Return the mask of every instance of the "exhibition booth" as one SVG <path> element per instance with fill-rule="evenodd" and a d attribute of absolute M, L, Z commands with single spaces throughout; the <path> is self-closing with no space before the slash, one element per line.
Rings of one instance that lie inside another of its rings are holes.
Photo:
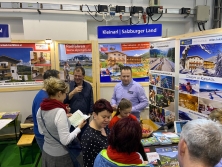
<path fill-rule="evenodd" d="M 31 103 L 30 92 L 32 96 L 42 87 L 42 75 L 48 69 L 55 69 L 60 71 L 60 78 L 65 79 L 63 68 L 66 61 L 71 67 L 69 74 L 71 81 L 73 78 L 72 71 L 78 62 L 86 69 L 85 80 L 91 83 L 94 91 L 94 100 L 101 98 L 110 100 L 112 96 L 114 86 L 120 81 L 120 67 L 127 65 L 132 67 L 132 78 L 143 86 L 149 100 L 148 112 L 141 118 L 152 121 L 157 125 L 161 125 L 178 119 L 189 120 L 199 118 L 206 118 L 213 109 L 220 108 L 221 94 L 220 96 L 221 82 L 220 63 L 221 29 L 215 30 L 211 30 L 186 34 L 165 39 L 160 37 L 152 38 L 147 37 L 135 38 L 112 38 L 98 39 L 98 41 L 51 41 L 47 44 L 45 40 L 39 41 L 12 41 L 9 43 L 0 43 L 0 50 L 1 54 L 0 59 L 1 66 L 0 67 L 1 78 L 0 83 L 0 91 L 3 96 L 7 97 L 2 100 L 2 104 L 8 105 L 6 112 L 18 110 L 20 113 L 19 119 L 22 123 L 31 112 L 31 104 L 27 105 L 25 98 L 28 98 Z M 7 99 L 11 99 L 16 105 L 10 107 L 9 103 Z M 25 105 L 29 106 L 24 108 Z"/>
<path fill-rule="evenodd" d="M 120 69 L 124 66 L 130 66 L 132 69 L 132 76 L 133 80 L 140 83 L 143 87 L 149 101 L 149 105 L 141 113 L 141 120 L 144 125 L 148 125 L 148 129 L 152 132 L 157 130 L 178 120 L 206 119 L 213 109 L 222 108 L 222 87 L 221 83 L 222 79 L 222 29 L 218 29 L 185 34 L 168 38 L 161 38 L 162 29 L 160 24 L 133 26 L 135 28 L 128 28 L 132 26 L 102 26 L 98 27 L 98 40 L 90 41 L 56 41 L 49 40 L 31 41 L 9 41 L 0 43 L 0 89 L 1 101 L 1 105 L 7 106 L 0 110 L 0 138 L 5 136 L 9 137 L 16 136 L 16 142 L 20 126 L 31 113 L 32 102 L 35 95 L 43 86 L 43 73 L 49 69 L 57 69 L 60 73 L 60 79 L 64 80 L 68 82 L 74 79 L 73 71 L 76 66 L 81 65 L 85 70 L 85 80 L 92 85 L 94 101 L 103 98 L 110 101 L 115 85 L 120 81 Z M 157 149 L 158 154 L 150 154 L 150 156 L 158 156 L 166 152 L 175 153 L 177 150 L 176 144 L 170 143 L 170 150 L 161 151 Z M 11 118 L 14 112 L 13 121 L 4 121 L 5 116 Z M 71 70 L 67 71 L 63 69 L 68 64 Z M 14 122 L 13 127 L 6 127 L 10 122 Z"/>

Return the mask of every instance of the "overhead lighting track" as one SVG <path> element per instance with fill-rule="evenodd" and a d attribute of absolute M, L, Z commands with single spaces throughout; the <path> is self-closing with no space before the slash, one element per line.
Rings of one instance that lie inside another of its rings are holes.
<path fill-rule="evenodd" d="M 45 3 L 21 2 L 0 2 L 0 9 L 15 9 L 22 10 L 24 9 L 41 11 L 39 10 L 46 10 L 67 11 L 71 11 L 86 12 L 90 11 L 93 12 L 97 12 L 96 10 L 98 9 L 98 5 L 82 5 L 64 4 L 59 4 Z M 163 14 L 181 14 L 181 9 L 175 8 L 163 8 Z M 131 7 L 125 7 L 125 12 L 123 13 L 130 13 L 131 9 Z M 194 15 L 195 14 L 195 10 L 193 9 L 190 10 L 190 15 Z M 144 11 L 146 10 L 147 6 L 144 7 Z M 112 5 L 115 6 L 117 5 Z"/>

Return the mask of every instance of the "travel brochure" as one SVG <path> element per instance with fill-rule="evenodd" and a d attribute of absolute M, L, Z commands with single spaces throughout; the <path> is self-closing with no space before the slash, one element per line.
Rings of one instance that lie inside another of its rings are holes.
<path fill-rule="evenodd" d="M 153 135 L 153 137 L 145 138 L 141 139 L 141 144 L 142 142 L 143 146 L 158 145 L 166 145 L 174 143 L 179 143 L 179 139 L 180 139 L 178 135 L 174 133 L 170 132 L 155 132 L 151 135 Z"/>
<path fill-rule="evenodd" d="M 162 167 L 179 167 L 178 156 L 178 146 L 173 146 L 169 147 L 165 147 L 155 148 L 155 151 L 157 152 L 146 152 L 146 150 L 145 150 L 148 160 L 149 163 L 155 165 L 153 166 Z"/>
<path fill-rule="evenodd" d="M 69 120 L 74 127 L 76 127 L 80 124 L 85 120 L 87 120 L 90 116 L 84 114 L 79 110 L 77 110 L 77 111 L 73 113 L 71 117 L 69 117 Z"/>

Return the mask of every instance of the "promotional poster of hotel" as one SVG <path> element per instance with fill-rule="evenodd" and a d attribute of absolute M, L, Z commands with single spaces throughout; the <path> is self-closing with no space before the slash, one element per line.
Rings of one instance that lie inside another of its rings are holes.
<path fill-rule="evenodd" d="M 222 108 L 222 60 L 222 36 L 218 36 L 216 37 L 205 37 L 193 39 L 186 39 L 180 41 L 180 59 L 179 82 L 179 119 L 190 120 L 198 118 L 206 118 L 213 110 L 218 108 Z"/>
<path fill-rule="evenodd" d="M 43 76 L 44 72 L 49 69 L 51 69 L 51 60 L 50 45 L 46 44 L 24 43 L 2 43 L 0 46 L 0 86 L 14 86 L 35 85 L 42 84 Z"/>
<path fill-rule="evenodd" d="M 119 82 L 120 80 L 120 68 L 123 66 L 130 66 L 132 69 L 132 76 L 135 81 L 140 82 L 148 82 L 149 80 L 148 74 L 149 70 L 149 55 L 150 43 L 148 42 L 141 42 L 137 43 L 125 43 L 103 44 L 99 44 L 100 62 L 100 82 Z"/>
<path fill-rule="evenodd" d="M 172 122 L 175 120 L 175 41 L 164 41 L 166 42 L 162 42 L 152 43 L 150 49 L 150 60 L 149 64 L 150 68 L 149 74 L 150 78 L 149 93 L 149 107 L 150 119 L 155 123 L 161 126 L 167 123 Z"/>

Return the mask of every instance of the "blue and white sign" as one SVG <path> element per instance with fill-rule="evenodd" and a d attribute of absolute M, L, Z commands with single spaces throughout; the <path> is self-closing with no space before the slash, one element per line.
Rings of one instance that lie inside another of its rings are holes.
<path fill-rule="evenodd" d="M 98 39 L 115 38 L 131 38 L 150 37 L 161 37 L 162 35 L 162 24 L 149 24 L 145 25 L 133 25 L 115 26 L 98 26 L 97 29 Z"/>
<path fill-rule="evenodd" d="M 11 41 L 10 32 L 10 26 L 7 24 L 0 24 L 0 42 L 10 42 Z"/>

